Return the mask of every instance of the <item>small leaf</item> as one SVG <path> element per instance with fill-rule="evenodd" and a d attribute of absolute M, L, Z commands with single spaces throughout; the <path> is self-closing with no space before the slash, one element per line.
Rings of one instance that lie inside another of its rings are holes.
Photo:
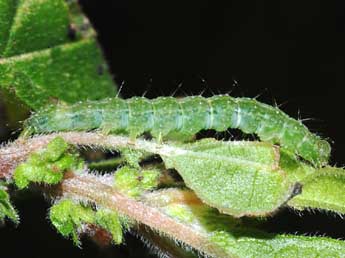
<path fill-rule="evenodd" d="M 71 237 L 76 245 L 80 246 L 79 234 L 84 233 L 82 226 L 87 224 L 96 226 L 101 228 L 107 231 L 112 235 L 113 241 L 116 245 L 122 243 L 123 237 L 122 231 L 125 220 L 122 223 L 122 218 L 120 218 L 116 212 L 108 209 L 101 208 L 96 211 L 93 210 L 90 206 L 86 206 L 75 202 L 69 199 L 65 199 L 52 206 L 49 216 L 52 223 L 58 231 L 60 233 L 65 237 Z"/>
<path fill-rule="evenodd" d="M 57 184 L 63 179 L 63 175 L 66 170 L 71 169 L 78 169 L 83 166 L 83 162 L 79 159 L 78 155 L 74 154 L 72 150 L 68 151 L 68 145 L 61 137 L 56 137 L 44 149 L 35 153 L 32 153 L 26 162 L 21 164 L 15 169 L 13 177 L 15 183 L 20 190 L 28 186 L 30 182 L 52 184 Z"/>
<path fill-rule="evenodd" d="M 125 159 L 127 164 L 132 167 L 135 168 L 139 169 L 139 163 L 144 155 L 145 154 L 141 151 L 131 149 L 127 148 L 122 148 L 121 150 L 120 148 L 121 154 L 121 156 Z"/>
<path fill-rule="evenodd" d="M 140 183 L 141 187 L 144 191 L 148 191 L 151 190 L 156 187 L 159 183 L 159 178 L 160 174 L 158 170 L 152 169 L 145 169 L 141 171 L 140 179 Z"/>
<path fill-rule="evenodd" d="M 122 192 L 124 192 L 130 196 L 134 197 L 140 195 L 140 183 L 138 179 L 140 174 L 138 170 L 134 168 L 132 168 L 125 166 L 116 171 L 115 176 L 115 181 L 114 186 L 120 190 Z"/>
<path fill-rule="evenodd" d="M 73 241 L 76 245 L 80 245 L 78 231 L 81 227 L 83 223 L 87 223 L 92 224 L 95 222 L 95 215 L 93 210 L 89 207 L 83 206 L 72 201 L 68 199 L 61 201 L 53 206 L 50 210 L 50 214 L 49 216 L 52 223 L 58 231 L 60 233 L 65 237 L 71 237 Z"/>
<path fill-rule="evenodd" d="M 85 18 L 78 11 L 75 1 L 68 4 L 62 0 L 28 0 L 24 1 L 0 0 L 0 87 L 16 93 L 17 97 L 33 108 L 37 109 L 52 101 L 60 100 L 70 103 L 87 99 L 99 99 L 114 96 L 115 92 L 114 84 L 95 39 L 95 34 Z M 72 39 L 70 33 L 73 26 L 76 31 Z M 73 12 L 69 14 L 69 5 Z"/>
<path fill-rule="evenodd" d="M 50 170 L 47 166 L 41 165 L 43 166 L 39 166 L 30 164 L 20 164 L 16 169 L 13 176 L 16 186 L 20 189 L 26 188 L 29 184 L 30 182 L 41 183 L 54 184 L 58 183 L 62 180 L 63 176 L 63 175 L 61 171 L 56 171 Z"/>
<path fill-rule="evenodd" d="M 18 224 L 19 222 L 19 216 L 18 216 L 16 211 L 13 207 L 10 201 L 9 196 L 8 194 L 3 186 L 0 186 L 0 221 L 5 219 L 5 217 L 6 217 L 12 220 L 14 223 Z"/>
<path fill-rule="evenodd" d="M 114 244 L 118 244 L 122 243 L 123 239 L 122 226 L 120 219 L 117 213 L 108 209 L 99 209 L 96 213 L 95 222 L 96 224 L 111 233 L 113 240 Z"/>
<path fill-rule="evenodd" d="M 114 186 L 122 192 L 128 195 L 133 197 L 137 197 L 141 195 L 145 191 L 151 190 L 158 185 L 159 181 L 159 171 L 155 170 L 145 170 L 139 171 L 138 169 L 126 166 L 125 166 L 116 171 L 115 176 L 115 181 Z"/>
<path fill-rule="evenodd" d="M 62 138 L 61 137 L 57 137 L 54 139 L 47 145 L 43 155 L 44 157 L 47 161 L 51 161 L 53 162 L 58 160 L 64 153 L 67 150 L 68 146 L 67 142 Z"/>
<path fill-rule="evenodd" d="M 267 143 L 251 142 L 225 142 L 207 139 L 194 143 L 174 146 L 169 152 L 165 152 L 160 153 L 165 163 L 168 168 L 175 168 L 183 178 L 186 185 L 196 192 L 196 193 L 203 201 L 211 206 L 216 208 L 225 213 L 236 216 L 251 215 L 264 215 L 275 210 L 290 198 L 294 189 L 294 184 L 289 181 L 284 171 L 279 168 L 279 150 Z"/>

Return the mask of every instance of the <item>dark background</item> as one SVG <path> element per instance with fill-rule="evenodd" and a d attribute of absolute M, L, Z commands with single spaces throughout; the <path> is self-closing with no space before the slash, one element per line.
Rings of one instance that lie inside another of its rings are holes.
<path fill-rule="evenodd" d="M 81 0 L 83 8 L 98 32 L 100 43 L 103 48 L 116 82 L 122 86 L 121 95 L 125 97 L 144 94 L 148 97 L 173 94 L 183 96 L 203 93 L 205 97 L 220 93 L 230 93 L 234 96 L 243 96 L 254 97 L 260 95 L 259 100 L 269 104 L 282 104 L 281 109 L 295 118 L 308 119 L 305 123 L 311 130 L 329 139 L 333 146 L 332 165 L 345 166 L 345 147 L 344 74 L 345 5 L 343 1 L 336 2 L 319 0 L 233 1 L 222 4 L 218 1 L 139 1 L 109 0 L 105 1 Z M 148 252 L 134 237 L 128 236 L 127 245 L 101 252 L 93 243 L 83 240 L 83 250 L 74 247 L 71 241 L 65 240 L 52 229 L 45 217 L 49 204 L 39 197 L 27 201 L 23 200 L 15 203 L 21 214 L 22 222 L 18 229 L 9 225 L 1 230 L 1 236 L 6 236 L 1 241 L 1 257 L 48 257 L 137 257 L 143 257 Z M 303 217 L 291 211 L 283 211 L 268 222 L 267 229 L 276 232 L 323 234 L 337 238 L 345 238 L 345 223 L 340 217 L 330 213 L 303 213 Z"/>

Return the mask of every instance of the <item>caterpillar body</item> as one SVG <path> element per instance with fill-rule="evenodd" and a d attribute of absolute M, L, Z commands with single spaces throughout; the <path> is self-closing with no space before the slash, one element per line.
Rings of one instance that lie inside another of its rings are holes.
<path fill-rule="evenodd" d="M 290 117 L 279 109 L 249 98 L 236 98 L 226 95 L 217 95 L 207 98 L 196 96 L 182 98 L 166 97 L 160 97 L 151 100 L 143 97 L 135 97 L 128 99 L 115 98 L 98 101 L 89 101 L 68 105 L 51 106 L 31 116 L 26 123 L 27 130 L 34 133 L 45 133 L 61 131 L 85 131 L 99 129 L 107 133 L 124 133 L 134 137 L 137 137 L 146 132 L 150 133 L 154 138 L 167 139 L 176 138 L 185 139 L 194 135 L 204 129 L 212 129 L 220 132 L 232 128 L 237 128 L 246 133 L 254 133 L 263 141 L 279 144 L 283 148 L 298 155 L 316 166 L 324 165 L 328 160 L 330 153 L 330 144 L 311 132 L 301 122 Z"/>

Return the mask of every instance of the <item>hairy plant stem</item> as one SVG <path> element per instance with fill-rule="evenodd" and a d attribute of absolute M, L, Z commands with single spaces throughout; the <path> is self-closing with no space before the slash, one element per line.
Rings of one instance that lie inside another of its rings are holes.
<path fill-rule="evenodd" d="M 120 193 L 115 189 L 107 184 L 103 183 L 94 176 L 86 174 L 80 175 L 73 175 L 66 179 L 61 183 L 60 188 L 64 196 L 76 199 L 94 202 L 98 205 L 114 210 L 138 222 L 148 226 L 152 229 L 169 237 L 182 242 L 208 255 L 216 257 L 228 257 L 219 247 L 207 240 L 207 235 L 197 231 L 186 225 L 179 222 L 160 211 L 159 207 L 156 207 L 148 203 L 132 199 Z"/>
<path fill-rule="evenodd" d="M 145 225 L 167 237 L 192 247 L 208 256 L 215 257 L 228 257 L 233 254 L 247 251 L 241 247 L 237 250 L 238 245 L 246 245 L 247 241 L 261 247 L 263 239 L 259 239 L 255 242 L 253 237 L 245 236 L 233 241 L 233 235 L 227 232 L 223 226 L 215 231 L 211 230 L 204 230 L 200 221 L 194 226 L 186 220 L 176 218 L 165 210 L 166 201 L 178 204 L 203 206 L 200 200 L 193 195 L 187 194 L 177 189 L 171 194 L 165 191 L 171 198 L 154 198 L 163 194 L 159 191 L 144 195 L 139 200 L 131 198 L 119 192 L 113 185 L 112 177 L 98 176 L 85 172 L 79 173 L 68 172 L 58 188 L 61 192 L 53 192 L 53 198 L 58 195 L 67 196 L 82 201 L 93 202 L 96 206 L 100 206 L 114 210 L 137 222 L 133 230 L 140 231 L 140 225 Z M 67 132 L 35 136 L 31 138 L 21 138 L 14 142 L 3 146 L 0 150 L 0 177 L 10 180 L 16 166 L 25 161 L 30 154 L 42 148 L 58 136 L 71 144 L 76 145 L 107 149 L 129 148 L 164 155 L 190 155 L 189 149 L 180 148 L 161 143 L 139 139 L 133 139 L 124 136 L 106 135 L 94 132 Z M 278 246 L 280 242 L 289 243 L 294 247 L 296 241 L 302 241 L 306 244 L 305 248 L 309 248 L 313 253 L 316 249 L 307 246 L 310 240 L 301 237 L 291 240 L 292 236 L 286 236 L 282 235 L 267 242 L 273 248 L 277 248 L 277 253 L 285 251 Z M 329 248 L 333 245 L 339 244 L 327 239 L 314 239 L 321 244 L 325 241 L 323 248 Z M 308 196 L 302 207 L 309 207 L 312 200 Z M 327 200 L 321 199 L 314 208 L 322 207 Z M 323 196 L 327 189 L 321 189 L 319 195 Z M 329 168 L 328 176 L 336 168 Z M 217 241 L 211 241 L 213 235 Z M 262 250 L 262 255 L 269 254 Z M 342 199 L 338 203 L 344 203 Z"/>
<path fill-rule="evenodd" d="M 142 201 L 138 201 L 122 194 L 103 179 L 91 174 L 83 173 L 79 175 L 69 172 L 59 186 L 60 194 L 79 200 L 89 201 L 101 206 L 114 210 L 122 214 L 139 223 L 143 224 L 164 235 L 188 245 L 203 253 L 213 257 L 228 257 L 221 248 L 209 241 L 206 234 L 197 231 L 191 227 L 178 221 L 167 215 L 152 203 Z M 95 133 L 74 133 L 56 133 L 48 135 L 42 135 L 29 138 L 21 138 L 12 143 L 0 148 L 0 178 L 11 179 L 12 174 L 17 165 L 25 161 L 28 156 L 33 152 L 38 150 L 46 145 L 53 139 L 58 136 L 63 137 L 67 142 L 77 145 L 83 145 L 113 149 L 119 147 L 131 146 L 135 149 L 144 149 L 151 152 L 157 152 L 158 149 L 164 152 L 175 151 L 168 146 L 160 145 L 156 143 L 138 139 L 134 141 L 127 137 L 119 136 L 106 136 Z M 201 202 L 197 199 L 192 199 L 188 196 L 176 196 L 182 202 L 186 197 L 185 202 Z"/>
<path fill-rule="evenodd" d="M 56 137 L 60 136 L 66 141 L 75 145 L 79 145 L 97 147 L 104 149 L 116 149 L 122 147 L 128 147 L 139 150 L 145 150 L 153 153 L 164 154 L 176 152 L 178 149 L 166 145 L 140 139 L 131 140 L 129 137 L 112 135 L 107 135 L 91 132 L 68 132 L 64 133 L 54 133 L 47 135 L 41 135 L 30 138 L 20 138 L 12 143 L 0 148 L 0 178 L 3 177 L 10 178 L 14 168 L 20 163 L 26 160 L 27 156 L 31 153 L 43 147 Z"/>
<path fill-rule="evenodd" d="M 132 139 L 126 136 L 112 135 L 106 135 L 95 132 L 63 132 L 59 133 L 54 133 L 47 135 L 40 135 L 29 138 L 20 138 L 15 142 L 0 149 L 0 178 L 11 173 L 11 171 L 18 163 L 25 161 L 27 155 L 34 151 L 43 147 L 53 139 L 57 137 L 61 137 L 66 141 L 74 145 L 87 146 L 109 150 L 121 148 L 125 147 L 137 150 L 139 150 L 164 156 L 189 155 L 195 155 L 191 151 L 166 144 L 142 139 Z M 238 162 L 242 162 L 238 158 L 228 157 L 226 158 Z M 252 166 L 258 166 L 253 161 Z M 198 156 L 203 155 L 202 153 L 198 152 Z M 246 161 L 247 165 L 250 161 Z"/>
<path fill-rule="evenodd" d="M 72 144 L 82 146 L 89 146 L 102 149 L 117 149 L 123 147 L 129 147 L 133 149 L 141 150 L 162 155 L 175 155 L 177 154 L 182 155 L 189 150 L 174 147 L 166 144 L 140 139 L 131 139 L 130 137 L 115 135 L 106 135 L 99 132 L 61 132 L 59 133 L 54 133 L 46 135 L 38 135 L 28 138 L 23 137 L 16 140 L 15 142 L 7 144 L 0 148 L 0 178 L 11 179 L 13 171 L 18 164 L 25 161 L 29 154 L 43 147 L 56 137 L 60 136 L 66 141 Z M 304 201 L 304 206 L 308 208 L 309 204 L 313 204 L 313 200 L 309 200 L 308 195 Z M 295 206 L 293 202 L 291 202 L 291 207 Z M 309 205 L 316 208 L 315 205 Z M 320 203 L 318 206 L 323 207 Z"/>

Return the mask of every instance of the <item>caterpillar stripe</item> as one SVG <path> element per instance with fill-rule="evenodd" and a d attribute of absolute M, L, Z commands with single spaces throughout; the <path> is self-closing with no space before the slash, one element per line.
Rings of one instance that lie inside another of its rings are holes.
<path fill-rule="evenodd" d="M 263 141 L 279 144 L 283 148 L 296 154 L 315 165 L 320 166 L 327 163 L 330 153 L 330 146 L 328 142 L 313 134 L 300 122 L 290 117 L 279 109 L 249 98 L 236 98 L 226 95 L 216 95 L 209 98 L 194 96 L 177 99 L 173 97 L 160 97 L 151 100 L 143 97 L 134 97 L 126 100 L 117 98 L 95 101 L 80 102 L 72 105 L 65 105 L 51 106 L 35 114 L 27 121 L 26 126 L 32 133 L 46 133 L 58 131 L 85 131 L 99 129 L 107 133 L 124 133 L 136 137 L 146 132 L 150 133 L 153 137 L 168 139 L 173 137 L 183 139 L 191 137 L 203 129 L 212 129 L 220 132 L 232 128 L 237 128 L 246 133 L 254 133 Z"/>

